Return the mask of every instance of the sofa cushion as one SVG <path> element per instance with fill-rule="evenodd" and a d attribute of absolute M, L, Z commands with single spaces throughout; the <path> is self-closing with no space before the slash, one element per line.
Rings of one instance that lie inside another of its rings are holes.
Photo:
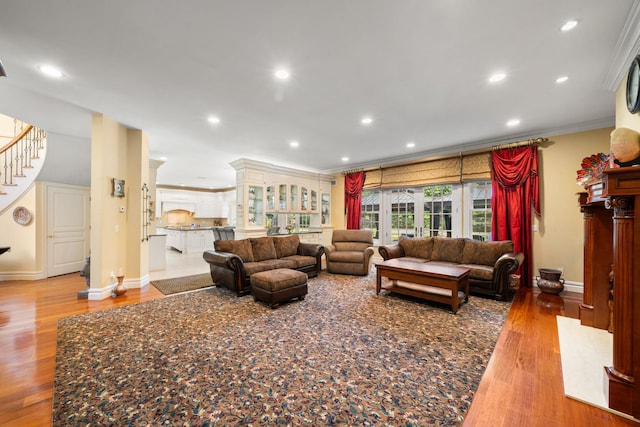
<path fill-rule="evenodd" d="M 494 268 L 492 266 L 475 264 L 460 264 L 459 267 L 469 268 L 470 270 L 469 274 L 469 278 L 479 280 L 492 281 Z"/>
<path fill-rule="evenodd" d="M 334 242 L 333 244 L 335 247 L 337 252 L 344 251 L 354 251 L 363 253 L 367 248 L 372 245 L 368 243 L 356 242 Z"/>
<path fill-rule="evenodd" d="M 513 241 L 482 242 L 469 239 L 465 239 L 464 248 L 462 252 L 462 258 L 461 262 L 467 264 L 478 264 L 490 266 L 494 266 L 499 257 L 506 253 L 513 251 Z"/>
<path fill-rule="evenodd" d="M 339 251 L 328 253 L 329 259 L 332 262 L 355 263 L 359 263 L 362 264 L 364 261 L 364 251 L 355 251 L 343 250 Z"/>
<path fill-rule="evenodd" d="M 222 252 L 233 253 L 241 258 L 243 262 L 253 262 L 254 260 L 251 242 L 249 239 L 243 239 L 241 240 L 216 240 L 214 243 L 214 247 L 217 252 Z"/>
<path fill-rule="evenodd" d="M 311 266 L 316 265 L 316 258 L 311 256 L 294 255 L 283 258 L 283 260 L 294 263 L 296 267 L 288 267 L 291 268 L 297 268 Z"/>
<path fill-rule="evenodd" d="M 408 238 L 404 236 L 401 236 L 398 242 L 404 252 L 404 256 L 410 257 L 421 258 L 425 260 L 430 260 L 432 255 L 433 245 L 433 237 L 425 238 Z"/>
<path fill-rule="evenodd" d="M 244 263 L 245 272 L 246 276 L 250 276 L 253 274 L 260 272 L 274 269 L 275 267 L 267 262 L 263 261 L 261 262 L 248 262 Z"/>
<path fill-rule="evenodd" d="M 433 250 L 431 256 L 431 260 L 436 261 L 445 261 L 457 263 L 460 263 L 462 259 L 462 254 L 465 242 L 463 238 L 459 238 L 433 237 Z"/>
<path fill-rule="evenodd" d="M 284 257 L 296 255 L 300 241 L 298 235 L 290 235 L 292 236 L 278 237 L 273 238 L 277 258 L 284 258 Z"/>
<path fill-rule="evenodd" d="M 256 262 L 272 259 L 276 259 L 277 257 L 273 239 L 272 237 L 261 237 L 257 238 L 250 238 L 253 253 L 253 257 Z"/>
<path fill-rule="evenodd" d="M 285 269 L 283 268 L 295 269 L 297 266 L 295 262 L 295 261 L 287 259 L 271 259 L 262 261 L 260 263 L 270 266 L 271 269 Z"/>

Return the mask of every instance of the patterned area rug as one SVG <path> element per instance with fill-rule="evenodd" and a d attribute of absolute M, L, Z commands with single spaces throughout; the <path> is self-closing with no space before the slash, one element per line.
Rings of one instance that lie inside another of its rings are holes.
<path fill-rule="evenodd" d="M 167 295 L 190 291 L 206 287 L 213 286 L 213 282 L 210 273 L 202 274 L 176 278 L 153 281 L 150 283 L 165 295 Z"/>
<path fill-rule="evenodd" d="M 293 301 L 274 310 L 248 296 L 239 298 L 222 287 L 66 318 L 59 320 L 54 385 L 53 426 L 84 425 L 176 425 L 193 426 L 278 425 L 368 425 L 439 426 L 459 425 L 465 417 L 511 304 L 472 296 L 455 316 L 447 306 L 387 294 L 375 296 L 375 274 L 363 277 L 322 274 L 309 282 L 309 293 L 304 301 Z"/>

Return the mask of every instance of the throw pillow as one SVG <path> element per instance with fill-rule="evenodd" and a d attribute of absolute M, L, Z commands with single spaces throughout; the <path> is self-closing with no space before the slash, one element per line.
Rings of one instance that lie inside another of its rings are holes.
<path fill-rule="evenodd" d="M 261 237 L 259 238 L 252 238 L 250 239 L 253 252 L 254 261 L 258 262 L 261 261 L 271 259 L 276 259 L 276 251 L 272 237 Z"/>
<path fill-rule="evenodd" d="M 254 260 L 251 242 L 247 239 L 243 239 L 241 240 L 216 240 L 214 243 L 214 247 L 217 252 L 223 252 L 232 253 L 239 256 L 244 262 L 253 262 Z"/>
<path fill-rule="evenodd" d="M 277 237 L 273 238 L 276 252 L 277 258 L 282 258 L 284 257 L 296 255 L 300 241 L 298 235 L 291 235 L 289 236 L 281 237 Z"/>
<path fill-rule="evenodd" d="M 401 236 L 398 243 L 402 248 L 404 252 L 405 256 L 410 257 L 421 258 L 426 260 L 430 260 L 432 255 L 433 245 L 433 237 L 425 238 L 414 238 L 403 236 Z"/>
<path fill-rule="evenodd" d="M 464 239 L 460 238 L 434 237 L 434 243 L 431 261 L 445 261 L 449 262 L 460 263 L 462 259 L 462 253 L 464 245 Z"/>

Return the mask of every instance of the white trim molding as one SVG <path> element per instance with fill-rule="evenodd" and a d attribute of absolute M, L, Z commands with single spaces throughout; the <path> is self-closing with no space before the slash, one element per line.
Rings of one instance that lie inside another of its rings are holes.
<path fill-rule="evenodd" d="M 603 81 L 603 87 L 610 91 L 615 92 L 625 76 L 632 61 L 640 50 L 640 0 L 634 0 L 622 30 L 619 35 L 616 45 L 609 61 L 610 65 L 609 69 Z"/>

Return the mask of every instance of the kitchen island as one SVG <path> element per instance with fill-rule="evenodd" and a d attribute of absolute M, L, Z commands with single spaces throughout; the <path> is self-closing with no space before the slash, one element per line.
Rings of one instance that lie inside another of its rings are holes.
<path fill-rule="evenodd" d="M 213 227 L 200 227 L 178 226 L 164 226 L 167 234 L 166 243 L 167 247 L 178 251 L 185 254 L 194 253 L 201 253 L 206 250 L 214 250 L 214 240 Z"/>

